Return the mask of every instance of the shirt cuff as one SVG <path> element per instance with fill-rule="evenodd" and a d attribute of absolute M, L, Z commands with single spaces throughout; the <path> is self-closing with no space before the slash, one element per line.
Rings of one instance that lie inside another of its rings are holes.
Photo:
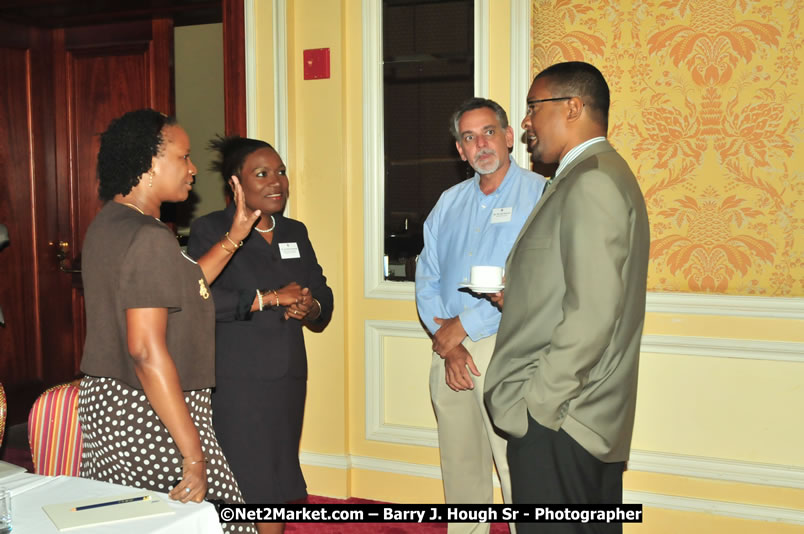
<path fill-rule="evenodd" d="M 235 311 L 234 318 L 236 320 L 246 320 L 250 319 L 252 314 L 251 309 L 255 295 L 254 291 L 242 290 L 238 292 L 238 300 Z"/>

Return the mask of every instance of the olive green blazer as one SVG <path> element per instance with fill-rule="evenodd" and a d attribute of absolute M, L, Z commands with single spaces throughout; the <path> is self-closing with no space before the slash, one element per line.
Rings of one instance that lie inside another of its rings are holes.
<path fill-rule="evenodd" d="M 643 195 L 629 166 L 607 141 L 592 144 L 553 179 L 522 229 L 507 259 L 504 308 L 493 355 L 485 379 L 485 400 L 494 424 L 511 436 L 522 437 L 528 429 L 528 412 L 539 424 L 557 431 L 561 428 L 599 460 L 611 462 L 628 460 L 635 412 L 639 354 L 645 311 L 646 282 L 649 253 L 649 225 Z"/>

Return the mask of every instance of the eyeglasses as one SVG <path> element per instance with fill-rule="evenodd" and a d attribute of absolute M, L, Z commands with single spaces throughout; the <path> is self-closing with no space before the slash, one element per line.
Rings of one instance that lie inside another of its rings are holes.
<path fill-rule="evenodd" d="M 527 103 L 529 105 L 546 102 L 553 101 L 558 101 L 569 100 L 575 97 L 552 97 L 554 98 L 549 98 L 533 100 L 528 100 Z"/>

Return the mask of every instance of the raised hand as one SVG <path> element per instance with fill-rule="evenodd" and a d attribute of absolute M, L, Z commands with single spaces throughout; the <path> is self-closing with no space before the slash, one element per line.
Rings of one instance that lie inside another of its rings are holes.
<path fill-rule="evenodd" d="M 261 215 L 261 210 L 258 209 L 253 211 L 247 208 L 242 187 L 237 176 L 232 175 L 230 183 L 234 193 L 234 200 L 236 209 L 229 235 L 235 243 L 239 243 L 248 236 L 256 222 L 258 221 Z"/>

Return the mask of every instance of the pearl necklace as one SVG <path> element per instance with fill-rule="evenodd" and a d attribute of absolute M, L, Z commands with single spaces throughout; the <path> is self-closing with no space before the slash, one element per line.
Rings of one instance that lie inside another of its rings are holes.
<path fill-rule="evenodd" d="M 263 230 L 256 226 L 253 228 L 256 230 L 260 233 L 269 233 L 275 229 L 276 223 L 274 218 L 272 214 L 270 217 L 272 222 L 272 226 L 269 229 Z"/>

